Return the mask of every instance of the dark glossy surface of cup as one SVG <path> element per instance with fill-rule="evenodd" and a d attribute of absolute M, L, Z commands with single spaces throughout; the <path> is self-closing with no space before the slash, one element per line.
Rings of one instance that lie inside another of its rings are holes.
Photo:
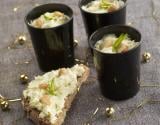
<path fill-rule="evenodd" d="M 39 6 L 30 11 L 27 15 L 25 19 L 26 24 L 28 28 L 32 41 L 32 42 L 36 55 L 40 68 L 43 71 L 48 71 L 62 67 L 70 67 L 74 65 L 74 57 L 73 38 L 73 13 L 71 9 L 67 6 L 63 4 L 59 4 L 53 3 L 55 4 L 47 4 Z M 54 11 L 58 11 L 62 12 L 71 18 L 65 23 L 59 26 L 58 26 L 51 28 L 43 28 L 45 29 L 36 28 L 32 26 L 29 24 L 30 22 L 46 12 L 52 12 Z"/>
<path fill-rule="evenodd" d="M 92 34 L 89 41 L 90 45 L 93 50 L 95 67 L 96 67 L 97 73 L 101 91 L 104 96 L 113 100 L 124 100 L 133 97 L 139 91 L 140 85 L 139 83 L 140 79 L 140 54 L 141 42 L 140 44 L 141 38 L 141 34 L 135 29 L 131 27 L 123 25 L 113 25 L 111 26 L 105 27 L 98 30 Z M 126 52 L 113 54 L 103 53 L 99 51 L 94 48 L 95 43 L 103 37 L 104 35 L 109 34 L 114 34 L 118 36 L 122 33 L 127 33 L 131 39 L 137 41 L 135 42 L 139 42 L 138 46 L 137 46 L 130 50 Z"/>
<path fill-rule="evenodd" d="M 106 13 L 94 13 L 88 12 L 82 9 L 81 7 L 84 5 L 85 5 L 90 2 L 94 0 L 80 0 L 79 3 L 79 8 L 80 8 L 83 19 L 85 26 L 86 31 L 88 38 L 89 38 L 92 33 L 96 30 L 102 27 L 115 24 L 125 24 L 126 22 L 126 7 L 127 3 L 126 5 L 127 0 L 124 0 L 125 4 L 123 7 L 115 11 Z"/>

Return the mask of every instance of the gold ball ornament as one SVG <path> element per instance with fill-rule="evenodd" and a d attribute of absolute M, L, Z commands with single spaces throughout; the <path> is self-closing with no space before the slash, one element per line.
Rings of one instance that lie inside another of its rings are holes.
<path fill-rule="evenodd" d="M 74 42 L 74 47 L 78 46 L 79 41 L 75 39 Z"/>
<path fill-rule="evenodd" d="M 149 52 L 145 52 L 142 56 L 143 60 L 143 62 L 149 62 L 151 58 L 151 54 Z"/>
<path fill-rule="evenodd" d="M 4 99 L 4 98 L 1 94 L 0 97 L 0 104 Z"/>
<path fill-rule="evenodd" d="M 25 74 L 21 74 L 20 76 L 20 80 L 23 84 L 27 83 L 29 79 L 27 75 Z"/>
<path fill-rule="evenodd" d="M 19 11 L 18 10 L 18 7 L 14 7 L 13 10 L 15 12 Z"/>
<path fill-rule="evenodd" d="M 40 5 L 41 4 L 35 3 L 34 6 L 36 7 Z"/>
<path fill-rule="evenodd" d="M 114 115 L 115 111 L 116 110 L 112 107 L 107 107 L 106 110 L 106 116 L 108 117 L 112 117 Z"/>
<path fill-rule="evenodd" d="M 0 102 L 0 106 L 3 111 L 9 110 L 9 103 L 5 98 L 4 100 Z"/>
<path fill-rule="evenodd" d="M 86 60 L 75 59 L 75 63 L 79 64 L 83 64 L 88 65 L 88 62 L 84 61 Z"/>
<path fill-rule="evenodd" d="M 17 39 L 19 44 L 22 45 L 27 41 L 25 40 L 27 40 L 25 35 L 21 35 L 17 37 L 19 38 Z"/>

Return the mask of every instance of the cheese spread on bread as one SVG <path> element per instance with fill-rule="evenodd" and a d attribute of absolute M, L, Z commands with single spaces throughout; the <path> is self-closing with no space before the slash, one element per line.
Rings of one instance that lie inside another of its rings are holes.
<path fill-rule="evenodd" d="M 47 73 L 42 76 L 38 76 L 31 82 L 29 84 L 26 90 L 23 91 L 23 95 L 25 99 L 28 99 L 29 103 L 29 105 L 33 108 L 37 109 L 40 112 L 39 117 L 40 118 L 48 118 L 48 120 L 52 123 L 54 123 L 57 118 L 57 115 L 62 112 L 62 109 L 65 108 L 65 102 L 67 97 L 72 94 L 77 90 L 78 85 L 77 78 L 81 77 L 84 73 L 85 72 L 85 68 L 81 65 L 75 65 L 74 67 L 70 68 L 60 68 L 62 69 L 52 71 Z"/>

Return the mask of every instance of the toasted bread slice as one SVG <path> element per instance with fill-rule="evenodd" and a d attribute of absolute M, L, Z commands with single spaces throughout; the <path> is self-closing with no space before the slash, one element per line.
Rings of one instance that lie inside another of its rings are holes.
<path fill-rule="evenodd" d="M 36 108 L 38 107 L 38 103 L 37 105 L 33 105 L 31 101 L 32 95 L 35 93 L 29 94 L 28 94 L 29 92 L 28 91 L 35 91 L 36 89 L 36 87 L 33 85 L 34 83 L 37 84 L 34 80 L 28 85 L 30 86 L 34 86 L 33 88 L 28 87 L 23 93 L 23 99 L 22 103 L 25 111 L 26 111 L 27 115 L 27 117 L 33 121 L 36 125 L 61 125 L 63 123 L 66 116 L 66 114 L 70 107 L 72 102 L 76 95 L 83 82 L 85 82 L 87 78 L 89 75 L 89 68 L 81 64 L 82 65 L 76 65 L 70 69 L 68 68 L 67 67 L 68 72 L 72 71 L 72 69 L 74 74 L 71 75 L 71 76 L 75 74 L 76 74 L 77 82 L 76 83 L 75 82 L 76 86 L 71 93 L 68 93 L 66 97 L 64 99 L 64 104 L 61 108 L 58 114 L 57 112 L 55 115 L 55 118 L 54 120 L 51 120 L 51 117 L 53 117 L 54 117 L 53 115 L 51 116 L 51 114 L 49 115 L 42 115 L 41 117 L 41 113 L 43 114 L 41 110 L 41 108 Z M 63 73 L 65 72 L 66 68 L 61 69 L 57 70 L 54 72 L 58 72 L 58 76 L 59 74 L 63 79 Z M 42 88 L 46 89 L 47 92 L 46 86 L 43 84 L 38 85 Z M 44 102 L 47 106 L 47 102 L 49 105 L 49 101 L 44 101 Z M 79 69 L 83 69 L 83 71 L 75 71 L 77 70 L 81 70 Z M 67 71 L 65 75 L 68 75 Z M 44 108 L 45 105 L 41 106 Z M 54 71 L 52 71 L 53 75 L 55 73 L 53 73 Z M 43 98 L 46 99 L 47 99 L 47 97 Z M 77 74 L 78 72 L 79 74 L 78 76 Z M 40 77 L 43 78 L 44 76 Z M 43 103 L 43 100 L 42 102 L 39 103 Z M 66 91 L 65 88 L 64 91 Z M 49 96 L 51 96 L 50 94 Z M 55 96 L 54 94 L 53 96 Z M 53 103 L 55 103 L 54 101 Z M 63 94 L 63 91 L 62 92 Z"/>

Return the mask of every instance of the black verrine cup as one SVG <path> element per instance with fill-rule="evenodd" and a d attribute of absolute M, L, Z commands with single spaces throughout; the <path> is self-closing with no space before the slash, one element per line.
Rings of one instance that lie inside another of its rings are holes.
<path fill-rule="evenodd" d="M 127 0 L 123 0 L 125 3 L 123 7 L 119 9 L 112 12 L 104 13 L 94 13 L 88 12 L 82 9 L 82 6 L 85 5 L 90 2 L 94 0 L 80 0 L 79 3 L 79 7 L 81 11 L 81 13 L 85 27 L 88 38 L 88 40 L 90 36 L 93 32 L 102 27 L 115 24 L 125 24 L 126 22 L 126 10 Z"/>
<path fill-rule="evenodd" d="M 32 41 L 32 42 L 36 55 L 40 68 L 43 71 L 48 71 L 62 67 L 70 67 L 74 65 L 74 57 L 73 38 L 73 14 L 72 9 L 67 6 L 63 4 L 58 4 L 54 3 L 52 4 L 47 4 L 39 6 L 30 11 L 25 18 L 25 22 L 28 28 Z M 61 25 L 55 27 L 49 28 L 42 28 L 44 29 L 34 27 L 29 24 L 30 22 L 46 12 L 52 12 L 55 11 L 59 11 L 70 17 L 70 19 L 65 23 Z"/>
<path fill-rule="evenodd" d="M 97 73 L 101 91 L 104 96 L 113 100 L 123 100 L 128 99 L 134 96 L 139 91 L 140 85 L 139 83 L 140 79 L 140 54 L 141 42 L 140 44 L 141 38 L 141 34 L 135 29 L 129 26 L 121 25 L 111 25 L 113 26 L 104 27 L 99 29 L 92 34 L 90 38 L 89 43 L 92 49 L 93 49 L 95 68 L 96 66 Z M 109 34 L 114 34 L 118 36 L 122 33 L 127 33 L 131 39 L 137 41 L 135 42 L 139 42 L 139 44 L 130 50 L 126 52 L 113 54 L 105 53 L 99 51 L 94 47 L 96 42 L 101 39 L 104 35 Z"/>

